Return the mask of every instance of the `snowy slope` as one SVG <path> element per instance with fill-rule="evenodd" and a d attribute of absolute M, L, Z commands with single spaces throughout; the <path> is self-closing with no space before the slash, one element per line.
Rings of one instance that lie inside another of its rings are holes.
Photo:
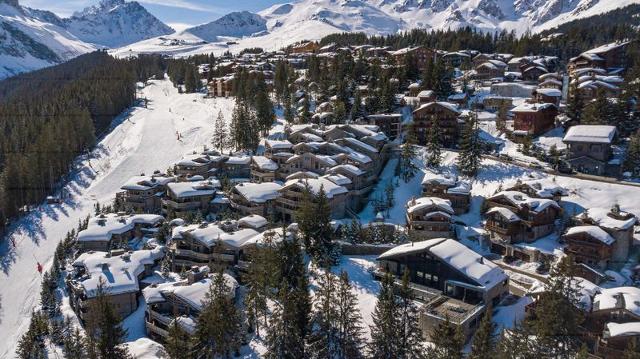
<path fill-rule="evenodd" d="M 210 53 L 219 54 L 229 50 L 233 52 L 256 46 L 269 50 L 278 49 L 302 40 L 317 40 L 331 33 L 346 32 L 363 32 L 369 34 L 390 34 L 415 28 L 438 29 L 458 28 L 468 26 L 485 31 L 514 30 L 521 34 L 527 31 L 538 32 L 573 20 L 603 13 L 621 7 L 640 2 L 639 0 L 436 0 L 302 0 L 297 2 L 275 5 L 249 17 L 249 13 L 234 14 L 231 18 L 222 18 L 211 23 L 172 35 L 154 38 L 117 49 L 111 52 L 118 56 L 126 56 L 138 53 L 161 53 L 176 56 L 187 56 L 200 53 Z M 237 26 L 242 22 L 248 22 L 244 29 Z M 238 44 L 226 45 L 231 39 Z M 266 29 L 261 25 L 266 21 Z M 222 27 L 218 22 L 226 24 Z"/>
<path fill-rule="evenodd" d="M 96 202 L 105 203 L 111 201 L 121 185 L 132 176 L 142 173 L 150 173 L 156 169 L 165 170 L 186 153 L 209 143 L 214 129 L 214 120 L 220 110 L 230 116 L 234 100 L 224 98 L 206 99 L 200 94 L 179 94 L 168 80 L 150 82 L 141 94 L 149 100 L 148 108 L 136 107 L 126 116 L 122 116 L 115 127 L 97 146 L 90 159 L 82 159 L 78 163 L 74 181 L 65 188 L 72 194 L 72 198 L 62 205 L 42 205 L 20 221 L 11 233 L 17 244 L 17 249 L 11 248 L 10 241 L 0 241 L 0 332 L 3 336 L 0 342 L 0 358 L 13 358 L 17 339 L 26 330 L 31 310 L 36 305 L 40 290 L 40 277 L 36 270 L 36 262 L 44 263 L 45 269 L 49 268 L 56 245 L 69 230 L 77 226 L 78 220 L 87 216 Z M 176 130 L 182 136 L 179 142 L 176 138 Z"/>
<path fill-rule="evenodd" d="M 86 42 L 108 47 L 117 47 L 162 35 L 172 34 L 174 30 L 149 13 L 143 6 L 136 2 L 126 2 L 122 0 L 102 0 L 98 5 L 87 8 L 69 18 L 64 20 L 65 27 L 79 39 Z"/>

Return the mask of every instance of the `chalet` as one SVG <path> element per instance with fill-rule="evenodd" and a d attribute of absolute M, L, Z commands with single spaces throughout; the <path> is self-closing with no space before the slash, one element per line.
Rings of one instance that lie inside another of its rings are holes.
<path fill-rule="evenodd" d="M 612 71 L 626 68 L 628 59 L 627 60 L 626 49 L 631 42 L 627 41 L 617 42 L 604 45 L 587 51 L 574 58 L 570 59 L 568 66 L 569 73 L 573 75 L 575 71 L 586 68 L 601 68 L 607 71 Z"/>
<path fill-rule="evenodd" d="M 219 176 L 234 179 L 249 179 L 251 175 L 251 156 L 243 155 L 236 156 L 229 156 L 222 166 L 218 172 Z"/>
<path fill-rule="evenodd" d="M 438 128 L 440 135 L 440 140 L 443 145 L 449 147 L 453 147 L 457 145 L 459 133 L 458 117 L 461 113 L 456 105 L 446 102 L 432 102 L 420 106 L 419 108 L 413 111 L 413 118 L 416 134 L 418 139 L 418 143 L 425 144 L 427 140 L 428 129 L 432 126 L 433 121 L 437 121 Z"/>
<path fill-rule="evenodd" d="M 319 44 L 317 42 L 309 41 L 305 41 L 307 42 L 302 42 L 295 45 L 291 46 L 291 53 L 296 54 L 317 52 L 320 48 Z"/>
<path fill-rule="evenodd" d="M 405 271 L 409 271 L 410 285 L 417 300 L 425 303 L 421 309 L 419 322 L 424 337 L 428 340 L 437 325 L 447 320 L 460 327 L 467 338 L 473 333 L 482 315 L 488 307 L 497 304 L 508 291 L 508 276 L 495 264 L 453 239 L 436 238 L 422 241 L 404 244 L 391 249 L 377 257 L 379 273 L 389 273 L 400 279 Z"/>
<path fill-rule="evenodd" d="M 507 187 L 505 190 L 510 191 L 516 191 L 521 192 L 532 198 L 552 199 L 557 202 L 561 201 L 561 197 L 569 195 L 567 189 L 557 185 L 545 183 L 539 180 L 529 180 L 523 181 L 519 179 L 512 185 Z"/>
<path fill-rule="evenodd" d="M 596 98 L 599 93 L 603 93 L 606 98 L 615 98 L 621 93 L 621 87 L 620 87 L 624 80 L 622 77 L 615 75 L 605 75 L 593 73 L 587 73 L 578 76 L 572 79 L 570 89 L 576 88 L 579 96 L 583 101 L 587 102 Z"/>
<path fill-rule="evenodd" d="M 502 191 L 486 200 L 487 207 L 485 229 L 489 233 L 492 251 L 499 254 L 513 256 L 526 261 L 537 260 L 537 253 L 530 253 L 527 249 L 516 245 L 521 242 L 530 243 L 545 236 L 552 234 L 556 228 L 556 222 L 563 210 L 555 201 L 548 199 L 531 198 L 522 192 L 512 191 Z"/>
<path fill-rule="evenodd" d="M 410 56 L 415 63 L 418 68 L 422 70 L 426 65 L 429 60 L 435 61 L 437 57 L 437 51 L 420 46 L 416 47 L 409 47 L 390 52 L 390 56 L 394 58 L 397 66 L 404 66 L 407 56 Z"/>
<path fill-rule="evenodd" d="M 73 269 L 66 280 L 66 284 L 69 294 L 69 302 L 81 321 L 85 321 L 90 318 L 94 311 L 96 298 L 100 293 L 100 286 L 120 318 L 124 318 L 135 311 L 138 307 L 138 299 L 140 292 L 142 279 L 153 274 L 153 269 L 165 255 L 165 247 L 158 247 L 153 249 L 128 252 L 122 250 L 107 252 L 87 252 L 80 255 L 72 264 Z"/>
<path fill-rule="evenodd" d="M 634 227 L 637 222 L 637 217 L 630 213 L 622 211 L 617 205 L 610 209 L 602 208 L 590 208 L 581 214 L 575 217 L 576 222 L 582 225 L 593 225 L 599 227 L 616 240 L 611 245 L 611 256 L 608 264 L 616 268 L 620 268 L 627 261 L 633 242 Z"/>
<path fill-rule="evenodd" d="M 168 183 L 175 181 L 174 177 L 158 174 L 150 176 L 141 175 L 130 178 L 121 188 L 124 192 L 119 193 L 116 197 L 124 203 L 125 208 L 129 208 L 136 212 L 155 213 L 160 211 L 161 205 L 161 198 L 164 194 Z"/>
<path fill-rule="evenodd" d="M 509 110 L 513 108 L 513 98 L 509 97 L 494 95 L 488 95 L 483 98 L 483 106 L 486 110 L 493 111 L 498 111 L 502 106 Z"/>
<path fill-rule="evenodd" d="M 498 60 L 489 60 L 478 64 L 480 65 L 475 66 L 473 75 L 472 75 L 474 79 L 484 80 L 496 78 L 502 78 L 505 74 L 506 69 L 507 71 L 507 64 L 502 61 Z"/>
<path fill-rule="evenodd" d="M 217 223 L 206 223 L 180 226 L 173 228 L 169 248 L 173 270 L 188 269 L 194 266 L 208 266 L 213 270 L 222 270 L 233 268 L 238 262 L 242 253 L 242 244 L 260 232 L 249 228 L 238 228 L 237 222 L 231 221 Z"/>
<path fill-rule="evenodd" d="M 555 118 L 558 113 L 557 107 L 553 104 L 547 103 L 537 104 L 525 103 L 515 107 L 511 111 L 514 116 L 514 135 L 525 135 L 536 136 L 544 133 L 552 129 L 555 124 Z"/>
<path fill-rule="evenodd" d="M 269 158 L 264 156 L 252 156 L 251 161 L 251 165 L 250 169 L 251 173 L 251 181 L 258 183 L 267 182 L 271 182 L 275 181 L 276 175 L 278 168 L 278 164 Z"/>
<path fill-rule="evenodd" d="M 563 143 L 567 144 L 566 161 L 570 166 L 580 172 L 597 175 L 603 175 L 612 172 L 616 170 L 608 164 L 612 156 L 612 143 L 616 135 L 616 129 L 614 126 L 596 125 L 577 125 L 569 128 L 563 139 Z"/>
<path fill-rule="evenodd" d="M 287 140 L 274 140 L 266 139 L 264 147 L 265 147 L 264 152 L 265 157 L 271 158 L 275 153 L 288 152 L 292 151 L 293 144 Z"/>
<path fill-rule="evenodd" d="M 330 156 L 316 154 L 308 152 L 305 152 L 299 155 L 294 155 L 288 158 L 286 162 L 282 164 L 279 173 L 282 175 L 286 176 L 293 173 L 301 171 L 310 171 L 319 174 L 323 174 L 330 168 L 338 165 L 338 162 Z"/>
<path fill-rule="evenodd" d="M 228 97 L 232 95 L 233 87 L 234 75 L 224 76 L 225 77 L 213 78 L 208 84 L 208 95 L 212 97 Z"/>
<path fill-rule="evenodd" d="M 302 205 L 305 198 L 304 192 L 308 190 L 310 194 L 315 196 L 319 194 L 322 187 L 328 199 L 332 218 L 337 219 L 344 218 L 347 203 L 348 191 L 345 187 L 340 186 L 325 178 L 307 178 L 301 179 L 289 179 L 280 190 L 280 195 L 276 200 L 276 212 L 281 215 L 284 221 L 289 222 L 295 221 L 295 216 L 297 212 Z"/>
<path fill-rule="evenodd" d="M 280 195 L 279 191 L 283 186 L 274 182 L 266 182 L 264 183 L 240 183 L 233 187 L 229 198 L 231 207 L 245 215 L 254 214 L 270 218 L 274 212 L 275 201 Z"/>
<path fill-rule="evenodd" d="M 368 176 L 367 173 L 356 166 L 352 164 L 343 164 L 330 168 L 326 173 L 333 175 L 340 175 L 350 179 L 348 184 L 343 185 L 349 192 L 349 196 L 347 206 L 352 210 L 357 211 L 361 209 L 363 205 L 367 203 L 368 199 L 367 195 L 371 192 L 375 183 L 372 177 Z"/>
<path fill-rule="evenodd" d="M 173 217 L 180 217 L 199 212 L 205 214 L 209 212 L 209 204 L 214 198 L 216 194 L 216 189 L 220 188 L 220 181 L 208 180 L 210 181 L 190 182 L 181 182 L 169 183 L 167 186 L 167 193 L 166 197 L 162 199 L 162 211 L 166 216 Z"/>
<path fill-rule="evenodd" d="M 423 90 L 418 93 L 417 96 L 419 100 L 420 104 L 424 104 L 436 101 L 436 99 L 435 92 L 431 90 Z"/>
<path fill-rule="evenodd" d="M 576 263 L 583 263 L 589 266 L 603 270 L 607 269 L 612 253 L 612 249 L 615 239 L 600 227 L 592 225 L 584 225 L 569 228 L 566 233 L 561 237 L 566 245 L 564 249 L 565 253 L 572 255 Z"/>
<path fill-rule="evenodd" d="M 534 100 L 538 103 L 549 103 L 554 105 L 558 108 L 560 105 L 560 101 L 562 97 L 562 94 L 561 90 L 553 88 L 537 88 L 533 93 Z"/>
<path fill-rule="evenodd" d="M 394 140 L 401 134 L 402 130 L 402 114 L 395 114 L 397 113 L 388 114 L 379 114 L 367 115 L 364 119 L 368 124 L 377 126 L 390 140 Z"/>
<path fill-rule="evenodd" d="M 446 238 L 454 238 L 454 232 L 452 222 L 452 218 L 454 211 L 449 200 L 433 197 L 424 197 L 410 200 L 407 204 L 407 213 L 406 215 L 407 229 L 410 235 L 417 239 Z"/>
<path fill-rule="evenodd" d="M 153 233 L 155 228 L 159 227 L 164 220 L 163 216 L 151 214 L 121 215 L 121 214 L 110 213 L 108 214 L 101 214 L 96 217 L 91 218 L 88 223 L 87 228 L 79 232 L 77 236 L 77 244 L 79 252 L 96 251 L 101 251 L 106 252 L 113 249 L 128 248 L 128 243 L 131 239 L 144 236 L 145 233 Z"/>
<path fill-rule="evenodd" d="M 443 55 L 442 58 L 445 63 L 446 64 L 451 67 L 459 67 L 465 65 L 469 66 L 471 62 L 471 55 L 465 52 L 459 51 L 457 52 L 449 52 Z"/>
<path fill-rule="evenodd" d="M 603 288 L 594 296 L 592 309 L 588 316 L 588 320 L 592 326 L 601 328 L 601 335 L 595 345 L 595 353 L 597 357 L 608 358 L 614 358 L 623 357 L 626 350 L 630 344 L 638 343 L 640 330 L 640 311 L 638 304 L 640 301 L 640 289 L 635 287 L 617 287 L 613 288 Z"/>
<path fill-rule="evenodd" d="M 436 197 L 444 199 L 450 202 L 455 214 L 462 214 L 467 212 L 469 208 L 471 200 L 471 184 L 467 182 L 460 180 L 454 175 L 443 174 L 427 171 L 424 176 L 422 183 L 422 195 L 429 197 Z"/>
<path fill-rule="evenodd" d="M 206 300 L 214 278 L 210 273 L 209 267 L 199 267 L 195 266 L 186 272 L 186 279 L 172 282 L 153 284 L 145 288 L 142 292 L 146 305 L 144 318 L 147 335 L 152 339 L 161 342 L 166 342 L 171 328 L 176 325 L 188 335 L 194 335 L 198 318 L 203 309 L 203 304 Z M 223 274 L 226 289 L 225 296 L 229 299 L 235 299 L 239 283 L 227 273 Z"/>

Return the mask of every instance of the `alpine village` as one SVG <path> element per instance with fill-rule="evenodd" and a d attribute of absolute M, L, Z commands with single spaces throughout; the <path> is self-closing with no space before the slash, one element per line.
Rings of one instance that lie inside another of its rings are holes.
<path fill-rule="evenodd" d="M 455 29 L 415 29 L 388 34 L 343 32 L 280 46 L 234 48 L 231 40 L 226 51 L 177 56 L 153 52 L 119 56 L 100 49 L 43 69 L 12 76 L 0 82 L 0 265 L 5 278 L 0 295 L 0 331 L 11 350 L 0 358 L 136 358 L 401 359 L 640 358 L 640 32 L 629 7 L 533 33 L 485 32 L 468 26 Z M 0 30 L 0 67 L 4 47 Z"/>

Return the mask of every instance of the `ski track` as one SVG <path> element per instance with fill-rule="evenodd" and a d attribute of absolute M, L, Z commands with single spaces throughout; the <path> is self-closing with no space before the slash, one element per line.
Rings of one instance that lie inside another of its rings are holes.
<path fill-rule="evenodd" d="M 185 154 L 210 143 L 214 120 L 221 109 L 229 122 L 234 101 L 226 98 L 207 99 L 201 94 L 179 94 L 167 79 L 159 81 L 151 81 L 142 91 L 141 97 L 149 99 L 148 108 L 135 107 L 114 121 L 114 129 L 100 141 L 89 159 L 79 159 L 72 180 L 66 187 L 72 197 L 60 205 L 41 204 L 28 215 L 15 224 L 9 234 L 16 242 L 17 248 L 12 248 L 10 240 L 0 241 L 0 332 L 4 338 L 0 342 L 0 358 L 13 358 L 19 336 L 28 328 L 31 311 L 38 305 L 41 278 L 36 270 L 37 262 L 42 263 L 46 271 L 50 266 L 55 247 L 68 231 L 77 227 L 78 221 L 90 214 L 96 201 L 105 204 L 110 202 L 123 183 L 130 177 L 144 172 L 149 174 L 155 170 L 164 171 Z M 176 130 L 181 134 L 181 140 L 177 141 Z"/>

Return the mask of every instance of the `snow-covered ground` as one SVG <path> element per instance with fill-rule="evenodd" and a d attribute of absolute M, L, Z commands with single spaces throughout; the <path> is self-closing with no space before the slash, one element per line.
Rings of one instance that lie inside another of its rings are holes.
<path fill-rule="evenodd" d="M 49 268 L 56 245 L 68 231 L 76 227 L 79 219 L 86 217 L 91 212 L 96 201 L 103 203 L 110 202 L 122 184 L 132 176 L 142 173 L 150 173 L 157 169 L 163 171 L 189 151 L 209 144 L 214 128 L 214 122 L 220 109 L 230 121 L 233 100 L 222 98 L 209 99 L 200 94 L 179 94 L 168 80 L 152 81 L 142 91 L 141 97 L 146 97 L 149 101 L 148 108 L 136 107 L 117 120 L 112 131 L 100 141 L 90 159 L 79 160 L 74 180 L 65 187 L 72 197 L 61 205 L 41 205 L 16 225 L 11 234 L 17 245 L 14 250 L 8 241 L 0 242 L 0 332 L 4 336 L 0 343 L 0 358 L 13 358 L 17 339 L 28 327 L 31 310 L 38 304 L 41 277 L 36 270 L 37 262 L 43 263 L 45 269 Z M 140 328 L 129 332 L 131 340 L 140 337 Z M 177 131 L 181 139 L 177 140 Z"/>

